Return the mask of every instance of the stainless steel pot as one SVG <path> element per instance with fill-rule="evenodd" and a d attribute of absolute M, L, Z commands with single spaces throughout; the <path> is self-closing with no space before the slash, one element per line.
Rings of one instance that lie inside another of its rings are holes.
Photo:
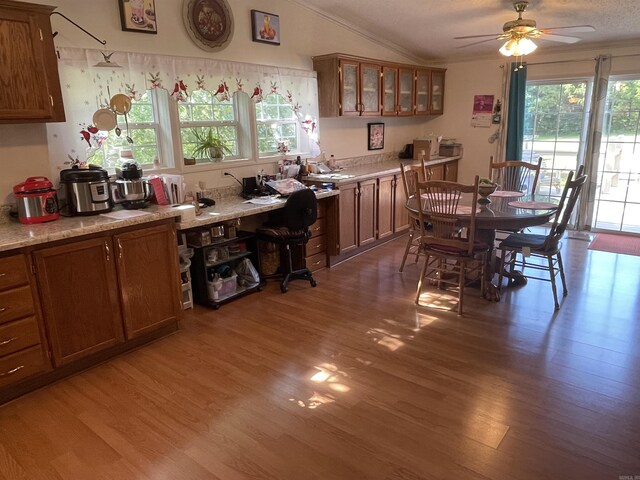
<path fill-rule="evenodd" d="M 118 203 L 122 203 L 125 208 L 140 208 L 146 206 L 152 197 L 154 192 L 152 185 L 148 181 L 140 179 L 138 180 L 131 180 L 117 179 L 115 182 L 115 198 Z"/>

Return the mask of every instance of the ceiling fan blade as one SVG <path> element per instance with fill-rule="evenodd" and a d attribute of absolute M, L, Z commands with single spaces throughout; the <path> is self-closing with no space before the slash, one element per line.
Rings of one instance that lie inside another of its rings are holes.
<path fill-rule="evenodd" d="M 582 39 L 575 37 L 558 35 L 551 33 L 544 32 L 544 35 L 539 38 L 542 40 L 546 40 L 556 42 L 571 44 L 579 42 Z"/>
<path fill-rule="evenodd" d="M 544 28 L 540 28 L 541 31 L 546 32 L 553 30 L 563 30 L 562 34 L 563 33 L 585 33 L 592 32 L 596 30 L 594 26 L 588 25 L 577 25 L 573 26 L 555 27 Z"/>
<path fill-rule="evenodd" d="M 466 36 L 454 37 L 455 40 L 468 39 L 479 38 L 488 37 L 492 37 L 496 38 L 500 35 L 502 35 L 502 33 L 496 33 L 496 34 L 476 35 Z"/>
<path fill-rule="evenodd" d="M 492 42 L 497 38 L 489 38 L 491 39 L 482 40 L 480 41 L 467 44 L 456 47 L 457 48 L 464 48 L 480 44 L 491 42 Z"/>

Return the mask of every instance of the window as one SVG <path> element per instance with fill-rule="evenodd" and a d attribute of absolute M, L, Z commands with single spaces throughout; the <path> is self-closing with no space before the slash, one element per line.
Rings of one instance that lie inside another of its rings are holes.
<path fill-rule="evenodd" d="M 258 151 L 260 156 L 278 153 L 278 142 L 285 142 L 290 152 L 298 152 L 302 149 L 300 147 L 299 128 L 298 121 L 292 107 L 281 95 L 275 94 L 265 95 L 262 102 L 255 104 L 258 138 Z"/>
<path fill-rule="evenodd" d="M 130 112 L 125 116 L 117 115 L 118 125 L 116 129 L 109 131 L 100 147 L 89 160 L 90 163 L 107 168 L 114 168 L 119 164 L 120 152 L 123 148 L 132 150 L 133 157 L 139 164 L 150 167 L 159 156 L 158 141 L 158 125 L 154 111 L 154 104 L 150 90 L 146 91 L 139 100 L 133 100 Z M 127 137 L 130 137 L 133 143 L 128 142 Z M 107 132 L 99 132 L 104 136 Z"/>
<path fill-rule="evenodd" d="M 536 193 L 547 198 L 560 196 L 569 171 L 575 170 L 583 153 L 585 133 L 585 105 L 589 88 L 587 81 L 559 81 L 557 82 L 528 82 L 526 90 L 523 161 L 536 162 L 538 157 L 543 156 L 543 161 Z"/>
<path fill-rule="evenodd" d="M 213 94 L 204 90 L 194 90 L 186 102 L 178 102 L 178 112 L 180 124 L 180 135 L 182 142 L 182 150 L 184 158 L 195 158 L 194 151 L 197 145 L 194 131 L 205 132 L 209 129 L 223 140 L 229 151 L 226 156 L 237 158 L 240 154 L 238 134 L 238 120 L 237 109 L 232 98 L 226 101 L 221 101 Z M 212 162 L 211 158 L 197 158 L 198 163 Z"/>

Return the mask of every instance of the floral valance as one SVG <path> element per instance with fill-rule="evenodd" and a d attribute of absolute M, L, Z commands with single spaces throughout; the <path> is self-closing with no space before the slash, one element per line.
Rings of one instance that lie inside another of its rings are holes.
<path fill-rule="evenodd" d="M 254 64 L 208 59 L 125 52 L 114 52 L 106 58 L 100 50 L 69 48 L 59 48 L 59 72 L 67 121 L 63 124 L 48 124 L 50 156 L 61 163 L 67 160 L 69 155 L 77 156 L 86 149 L 86 140 L 80 132 L 91 127 L 93 113 L 98 109 L 107 105 L 111 96 L 121 92 L 134 99 L 139 99 L 148 89 L 161 88 L 166 89 L 175 101 L 185 101 L 194 90 L 201 89 L 212 93 L 221 101 L 228 100 L 235 92 L 242 91 L 247 93 L 254 102 L 262 101 L 263 96 L 272 93 L 280 94 L 291 105 L 303 128 L 313 141 L 317 141 L 317 126 L 318 106 L 316 73 L 312 71 Z"/>

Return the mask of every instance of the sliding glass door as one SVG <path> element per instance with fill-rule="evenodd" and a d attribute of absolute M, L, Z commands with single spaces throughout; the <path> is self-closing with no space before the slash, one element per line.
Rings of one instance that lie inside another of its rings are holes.
<path fill-rule="evenodd" d="M 599 229 L 626 232 L 640 233 L 640 78 L 624 78 L 611 76 L 609 83 L 597 175 L 597 185 L 593 227 Z"/>
<path fill-rule="evenodd" d="M 569 171 L 575 170 L 582 160 L 585 145 L 587 104 L 590 97 L 591 83 L 585 80 L 567 80 L 561 81 L 527 82 L 525 109 L 525 127 L 522 160 L 536 163 L 539 156 L 544 157 L 536 193 L 536 197 L 542 200 L 560 196 Z"/>

